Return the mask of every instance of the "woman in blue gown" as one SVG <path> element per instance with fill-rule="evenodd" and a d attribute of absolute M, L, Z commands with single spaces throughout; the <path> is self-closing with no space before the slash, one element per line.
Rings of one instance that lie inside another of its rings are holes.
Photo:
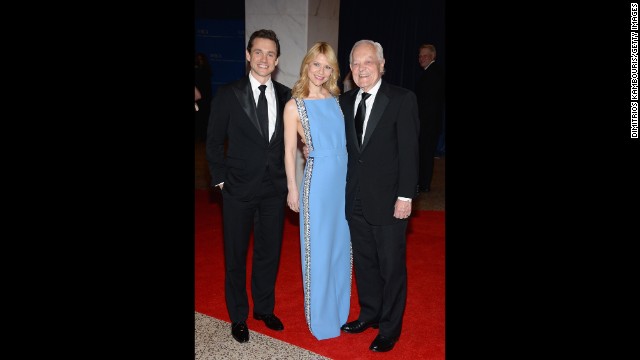
<path fill-rule="evenodd" d="M 338 102 L 340 90 L 338 86 L 339 70 L 337 58 L 331 46 L 325 42 L 318 42 L 308 51 L 302 62 L 299 79 L 292 88 L 292 99 L 286 104 L 284 113 L 285 166 L 288 188 L 287 204 L 294 211 L 299 212 L 302 273 L 305 317 L 311 333 L 319 340 L 340 336 L 340 327 L 347 321 L 350 305 L 352 257 L 349 228 L 345 216 L 345 194 L 347 163 L 346 140 L 344 118 Z M 309 149 L 309 154 L 300 183 L 296 180 L 296 156 L 298 149 L 298 135 Z"/>

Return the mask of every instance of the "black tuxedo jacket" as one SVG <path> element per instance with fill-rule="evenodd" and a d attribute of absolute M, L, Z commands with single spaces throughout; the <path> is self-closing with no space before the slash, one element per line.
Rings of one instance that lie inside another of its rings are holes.
<path fill-rule="evenodd" d="M 268 143 L 261 132 L 256 110 L 256 105 L 248 76 L 229 84 L 219 87 L 212 103 L 207 136 L 206 153 L 212 180 L 212 186 L 224 182 L 224 191 L 239 200 L 246 201 L 252 199 L 257 192 L 267 171 L 278 192 L 287 194 L 286 177 L 284 166 L 283 111 L 285 104 L 291 97 L 291 88 L 272 80 L 276 94 L 276 100 L 278 109 L 275 130 Z"/>
<path fill-rule="evenodd" d="M 398 197 L 413 198 L 416 194 L 418 175 L 418 160 L 419 156 L 418 145 L 419 124 L 417 103 L 415 94 L 409 90 L 389 84 L 383 79 L 373 104 L 361 148 L 358 144 L 354 123 L 355 109 L 354 104 L 359 87 L 340 95 L 340 102 L 345 118 L 348 158 L 348 163 L 345 210 L 347 219 L 351 218 L 353 211 L 356 194 L 359 187 L 364 216 L 368 222 L 377 225 L 388 225 L 400 220 L 393 217 L 395 203 Z"/>
<path fill-rule="evenodd" d="M 421 122 L 421 131 L 425 134 L 431 135 L 432 138 L 437 139 L 441 129 L 442 125 L 445 97 L 444 74 L 439 64 L 435 62 L 428 66 L 426 70 L 423 70 L 418 80 L 416 81 L 415 92 L 418 102 L 419 114 Z"/>

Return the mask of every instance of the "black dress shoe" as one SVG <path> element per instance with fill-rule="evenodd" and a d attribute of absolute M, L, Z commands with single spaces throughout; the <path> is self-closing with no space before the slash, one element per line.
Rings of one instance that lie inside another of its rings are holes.
<path fill-rule="evenodd" d="M 249 330 L 247 326 L 245 321 L 240 321 L 242 322 L 233 323 L 232 326 L 232 335 L 235 340 L 241 343 L 247 342 L 249 339 Z"/>
<path fill-rule="evenodd" d="M 392 350 L 397 340 L 397 338 L 391 338 L 380 335 L 378 335 L 371 344 L 369 349 L 375 352 L 386 352 Z"/>
<path fill-rule="evenodd" d="M 285 328 L 279 318 L 276 317 L 275 314 L 258 314 L 254 313 L 253 315 L 254 319 L 258 320 L 262 320 L 269 329 L 276 330 L 282 330 Z"/>
<path fill-rule="evenodd" d="M 367 328 L 372 327 L 375 329 L 379 328 L 378 327 L 378 323 L 376 322 L 365 322 L 358 320 L 354 320 L 356 321 L 349 322 L 341 326 L 341 330 L 348 333 L 360 333 L 367 329 Z"/>

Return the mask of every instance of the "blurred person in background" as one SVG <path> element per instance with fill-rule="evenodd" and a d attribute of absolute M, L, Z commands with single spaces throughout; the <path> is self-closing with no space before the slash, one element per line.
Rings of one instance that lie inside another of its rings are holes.
<path fill-rule="evenodd" d="M 420 132 L 419 141 L 420 145 L 419 174 L 417 192 L 429 192 L 431 189 L 431 185 L 437 148 L 442 128 L 444 105 L 444 79 L 442 71 L 439 64 L 435 62 L 436 56 L 436 51 L 435 46 L 428 44 L 424 44 L 419 47 L 418 61 L 422 71 L 415 87 L 415 93 L 417 97 L 420 122 Z"/>
<path fill-rule="evenodd" d="M 195 113 L 195 136 L 197 140 L 204 141 L 206 138 L 206 131 L 211 108 L 212 94 L 212 83 L 211 85 L 212 71 L 210 65 L 204 53 L 196 53 L 195 58 L 195 86 L 200 92 L 201 98 L 195 102 L 199 110 Z"/>

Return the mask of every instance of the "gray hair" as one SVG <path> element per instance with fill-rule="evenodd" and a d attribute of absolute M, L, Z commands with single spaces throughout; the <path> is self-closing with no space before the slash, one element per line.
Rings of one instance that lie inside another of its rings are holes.
<path fill-rule="evenodd" d="M 364 39 L 366 40 L 360 40 L 355 43 L 352 48 L 349 57 L 349 61 L 350 65 L 352 62 L 352 58 L 354 49 L 358 46 L 365 43 L 369 44 L 374 46 L 376 50 L 376 55 L 379 61 L 383 61 L 384 60 L 383 49 L 380 43 Z"/>

